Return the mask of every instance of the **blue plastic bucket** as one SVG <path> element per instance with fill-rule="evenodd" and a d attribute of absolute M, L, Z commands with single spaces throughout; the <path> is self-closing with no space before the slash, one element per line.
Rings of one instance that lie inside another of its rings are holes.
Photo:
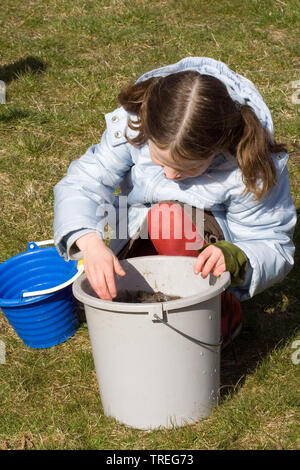
<path fill-rule="evenodd" d="M 29 242 L 27 251 L 11 258 L 0 265 L 0 307 L 7 319 L 26 346 L 33 348 L 47 348 L 65 341 L 75 333 L 79 326 L 78 304 L 72 292 L 72 283 L 81 273 L 83 269 L 78 270 L 76 261 L 65 261 L 58 253 L 55 247 L 41 247 L 54 241 L 49 240 L 42 242 Z"/>

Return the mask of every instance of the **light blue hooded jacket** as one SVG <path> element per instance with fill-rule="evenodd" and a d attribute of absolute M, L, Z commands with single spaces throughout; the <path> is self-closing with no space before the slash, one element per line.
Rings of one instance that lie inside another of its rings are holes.
<path fill-rule="evenodd" d="M 151 205 L 164 200 L 177 200 L 212 212 L 223 231 L 226 240 L 238 246 L 248 257 L 248 269 L 243 285 L 230 289 L 240 300 L 246 300 L 284 278 L 292 268 L 295 247 L 292 240 L 296 219 L 296 211 L 291 197 L 287 165 L 288 155 L 284 152 L 272 155 L 277 172 L 278 182 L 266 195 L 261 202 L 254 201 L 252 194 L 242 195 L 244 188 L 241 172 L 234 156 L 228 153 L 216 155 L 204 174 L 177 182 L 165 178 L 162 168 L 152 162 L 147 144 L 137 148 L 128 143 L 125 136 L 125 130 L 130 138 L 137 133 L 127 128 L 128 113 L 120 106 L 114 111 L 105 115 L 106 127 L 100 143 L 91 146 L 81 158 L 72 162 L 66 175 L 54 188 L 55 199 L 54 240 L 59 253 L 67 259 L 76 259 L 79 255 L 74 243 L 79 237 L 89 232 L 97 232 L 104 238 L 103 211 L 98 209 L 107 202 L 118 206 L 118 197 L 113 193 L 120 186 L 123 195 L 128 195 L 128 233 L 125 239 L 111 239 L 110 248 L 117 254 L 130 237 L 134 236 L 144 220 Z M 216 77 L 224 83 L 233 100 L 250 105 L 261 122 L 269 131 L 273 132 L 273 124 L 270 112 L 256 88 L 249 80 L 233 72 L 223 63 L 210 58 L 188 57 L 175 64 L 153 70 L 143 75 L 138 81 L 142 81 L 155 76 L 164 76 L 185 70 L 193 70 Z"/>

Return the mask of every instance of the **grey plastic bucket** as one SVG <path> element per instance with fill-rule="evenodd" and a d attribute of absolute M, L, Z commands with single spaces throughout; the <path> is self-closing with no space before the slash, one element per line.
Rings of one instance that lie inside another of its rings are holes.
<path fill-rule="evenodd" d="M 131 427 L 146 430 L 160 428 L 168 428 L 187 425 L 209 416 L 219 397 L 221 330 L 221 293 L 230 285 L 230 275 L 227 271 L 217 278 L 211 274 L 205 279 L 193 272 L 195 258 L 179 256 L 149 256 L 122 260 L 121 263 L 126 273 L 125 277 L 115 276 L 118 292 L 125 290 L 133 291 L 160 292 L 173 296 L 180 296 L 180 299 L 163 302 L 147 303 L 128 303 L 107 301 L 99 299 L 91 287 L 85 275 L 76 280 L 73 286 L 73 293 L 78 300 L 84 303 L 90 339 L 104 413 Z"/>

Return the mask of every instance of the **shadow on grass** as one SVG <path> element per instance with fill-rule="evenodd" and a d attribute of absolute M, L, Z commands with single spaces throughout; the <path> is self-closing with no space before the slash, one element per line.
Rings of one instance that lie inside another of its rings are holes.
<path fill-rule="evenodd" d="M 30 114 L 28 111 L 24 111 L 16 108 L 12 109 L 7 109 L 4 107 L 0 109 L 0 122 L 4 122 L 7 123 L 17 121 L 21 119 L 24 119 L 30 116 Z"/>
<path fill-rule="evenodd" d="M 0 66 L 0 80 L 2 80 L 7 84 L 18 78 L 21 75 L 26 74 L 37 75 L 41 75 L 46 70 L 46 66 L 44 62 L 37 58 L 33 56 L 29 56 L 19 60 L 13 63 Z"/>
<path fill-rule="evenodd" d="M 300 271 L 299 266 L 300 257 L 297 250 L 293 269 L 282 283 L 277 284 L 251 299 L 242 303 L 243 313 L 243 328 L 240 334 L 233 342 L 233 347 L 229 346 L 222 352 L 221 359 L 221 400 L 229 394 L 234 394 L 244 382 L 248 374 L 255 370 L 265 357 L 280 344 L 282 346 L 291 342 L 300 323 L 300 309 L 298 297 Z M 297 211 L 298 221 L 294 235 L 294 242 L 296 247 L 300 246 L 300 224 L 299 219 L 300 211 Z"/>

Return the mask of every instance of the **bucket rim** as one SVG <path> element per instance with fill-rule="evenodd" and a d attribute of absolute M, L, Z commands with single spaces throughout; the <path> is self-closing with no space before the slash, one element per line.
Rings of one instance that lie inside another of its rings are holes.
<path fill-rule="evenodd" d="M 10 266 L 17 262 L 22 260 L 22 258 L 28 258 L 36 256 L 38 254 L 53 255 L 56 259 L 57 257 L 61 258 L 55 246 L 43 247 L 39 247 L 35 245 L 34 249 L 30 249 L 26 251 L 17 254 L 0 263 L 0 273 L 10 268 Z M 11 298 L 4 298 L 0 297 L 0 308 L 9 308 L 22 307 L 29 304 L 34 304 L 50 298 L 54 296 L 57 292 L 37 296 L 27 297 L 22 297 L 22 291 L 21 289 L 19 297 Z M 68 262 L 72 266 L 74 273 L 76 272 L 78 260 L 69 260 Z"/>
<path fill-rule="evenodd" d="M 44 253 L 49 252 L 58 253 L 56 247 L 51 246 L 48 247 L 37 247 L 33 249 L 18 253 L 17 254 L 10 257 L 4 261 L 0 263 L 0 270 L 4 269 L 6 266 L 13 263 L 20 258 L 22 258 L 26 256 L 31 256 L 41 252 Z"/>
<path fill-rule="evenodd" d="M 73 293 L 76 299 L 89 306 L 108 311 L 112 311 L 122 313 L 148 313 L 149 311 L 156 310 L 159 305 L 164 311 L 177 310 L 189 306 L 204 302 L 213 298 L 224 292 L 231 282 L 230 272 L 226 271 L 217 278 L 220 279 L 218 287 L 212 290 L 210 286 L 198 294 L 193 295 L 174 300 L 162 302 L 133 303 L 109 301 L 94 297 L 86 293 L 82 288 L 82 284 L 87 278 L 86 274 L 84 273 L 74 282 L 72 287 Z M 154 255 L 152 256 L 137 257 L 140 259 L 146 259 L 150 260 L 159 258 L 160 260 L 174 258 L 186 259 L 191 260 L 191 257 L 185 256 L 176 256 Z M 124 261 L 136 260 L 138 258 L 129 258 L 124 260 L 120 260 L 121 265 Z M 218 279 L 212 274 L 207 275 L 211 278 Z"/>

